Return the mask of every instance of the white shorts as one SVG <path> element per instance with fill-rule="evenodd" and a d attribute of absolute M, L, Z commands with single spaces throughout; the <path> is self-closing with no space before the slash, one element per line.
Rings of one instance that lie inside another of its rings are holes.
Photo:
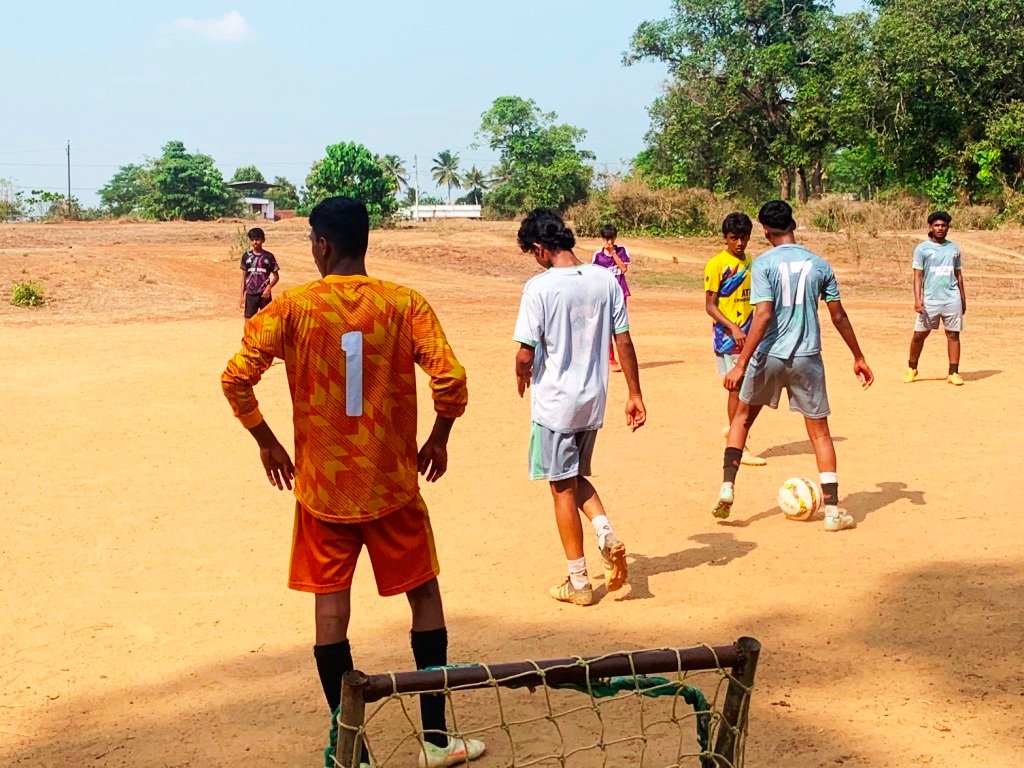
<path fill-rule="evenodd" d="M 918 314 L 915 321 L 914 332 L 937 330 L 940 324 L 940 319 L 945 330 L 952 332 L 961 332 L 963 324 L 962 304 L 958 303 L 941 306 L 933 306 L 925 305 L 924 311 Z"/>
<path fill-rule="evenodd" d="M 716 354 L 717 365 L 717 369 L 720 376 L 724 377 L 735 365 L 738 359 L 738 355 L 725 353 L 725 354 Z"/>

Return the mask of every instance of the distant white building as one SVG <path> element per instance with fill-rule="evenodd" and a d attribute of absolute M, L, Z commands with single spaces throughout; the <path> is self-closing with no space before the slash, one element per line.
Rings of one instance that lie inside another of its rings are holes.
<path fill-rule="evenodd" d="M 451 205 L 415 205 L 399 209 L 398 214 L 402 218 L 414 220 L 420 220 L 446 218 L 479 219 L 482 215 L 482 205 L 453 204 Z"/>
<path fill-rule="evenodd" d="M 243 181 L 226 184 L 230 188 L 235 189 L 243 193 L 243 201 L 246 206 L 247 213 L 271 220 L 275 220 L 275 205 L 273 201 L 259 195 L 269 189 L 278 186 L 267 182 Z"/>

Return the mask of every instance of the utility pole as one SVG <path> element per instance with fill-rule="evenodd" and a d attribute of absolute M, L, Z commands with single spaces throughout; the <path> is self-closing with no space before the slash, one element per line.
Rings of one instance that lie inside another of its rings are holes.
<path fill-rule="evenodd" d="M 67 160 L 67 203 L 70 210 L 71 198 L 71 175 L 70 152 L 70 140 L 68 140 L 66 148 Z"/>
<path fill-rule="evenodd" d="M 418 168 L 418 156 L 414 154 L 414 171 L 415 193 L 415 206 L 418 210 L 419 204 L 419 197 Z"/>

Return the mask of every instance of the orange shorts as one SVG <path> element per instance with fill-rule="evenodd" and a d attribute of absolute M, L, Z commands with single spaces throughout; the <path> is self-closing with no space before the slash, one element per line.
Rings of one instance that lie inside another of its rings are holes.
<path fill-rule="evenodd" d="M 343 591 L 351 587 L 357 560 L 364 544 L 369 554 L 379 594 L 385 596 L 404 593 L 427 582 L 438 575 L 440 571 L 427 509 L 418 493 L 407 505 L 374 520 L 358 523 L 331 523 L 315 518 L 300 504 L 296 504 L 292 552 L 288 584 L 291 589 L 321 594 Z"/>

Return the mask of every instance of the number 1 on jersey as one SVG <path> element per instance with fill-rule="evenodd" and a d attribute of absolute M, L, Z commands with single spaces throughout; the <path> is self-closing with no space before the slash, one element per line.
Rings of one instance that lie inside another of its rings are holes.
<path fill-rule="evenodd" d="M 356 331 L 343 334 L 341 338 L 341 347 L 345 354 L 346 400 L 346 416 L 361 416 L 363 412 L 363 333 Z"/>
<path fill-rule="evenodd" d="M 812 263 L 809 259 L 781 264 L 780 276 L 782 291 L 782 305 L 786 307 L 803 304 L 805 293 L 806 282 L 812 268 Z M 799 275 L 796 288 L 795 297 L 792 295 L 790 275 Z"/>

